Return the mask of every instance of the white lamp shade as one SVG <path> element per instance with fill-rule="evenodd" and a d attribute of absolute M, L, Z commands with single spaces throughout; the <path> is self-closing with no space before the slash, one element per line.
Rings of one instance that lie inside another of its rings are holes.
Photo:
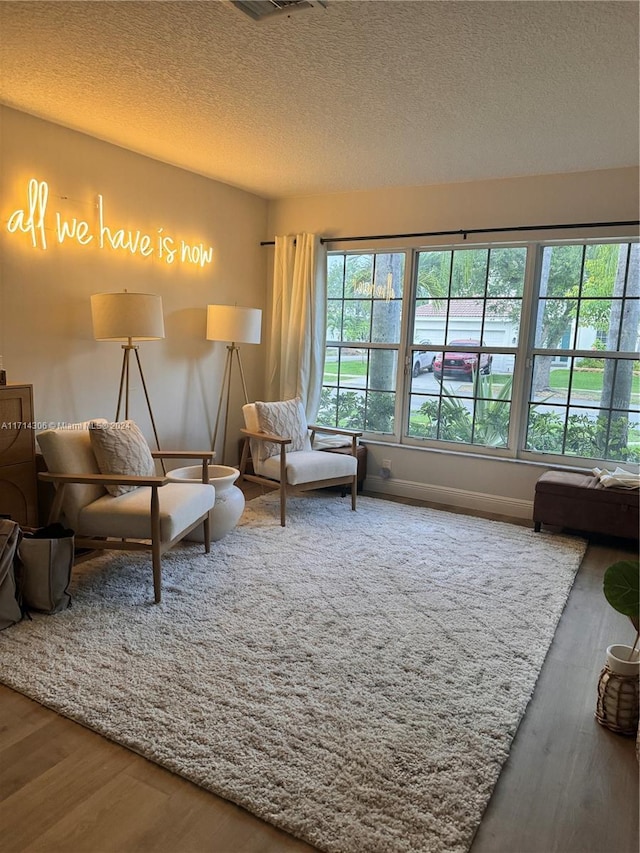
<path fill-rule="evenodd" d="M 206 339 L 214 341 L 225 341 L 236 343 L 259 344 L 261 340 L 261 323 L 262 311 L 258 309 L 224 305 L 207 305 L 207 322 Z"/>
<path fill-rule="evenodd" d="M 99 340 L 155 340 L 165 338 L 161 296 L 151 294 L 125 292 L 95 294 L 91 296 L 91 303 L 94 339 Z"/>

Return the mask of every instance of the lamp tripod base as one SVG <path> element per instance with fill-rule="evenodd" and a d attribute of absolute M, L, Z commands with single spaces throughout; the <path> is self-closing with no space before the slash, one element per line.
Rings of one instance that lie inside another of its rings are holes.
<path fill-rule="evenodd" d="M 241 379 L 245 404 L 249 402 L 244 372 L 241 358 L 240 349 L 232 342 L 227 348 L 227 353 L 222 381 L 221 385 L 216 418 L 211 448 L 214 452 L 216 444 L 220 422 L 220 418 L 224 403 L 224 419 L 222 433 L 222 443 L 221 464 L 225 464 L 226 441 L 229 413 L 231 382 L 231 376 L 234 357 L 237 363 Z"/>
<path fill-rule="evenodd" d="M 132 351 L 134 352 L 149 415 L 156 444 L 158 450 L 161 450 L 159 439 L 144 375 L 139 355 L 138 346 L 133 344 L 130 337 L 128 344 L 122 344 L 123 355 L 118 398 L 115 421 L 119 422 L 121 409 L 124 402 L 124 419 L 129 420 L 130 372 L 130 355 Z M 166 470 L 164 460 L 161 460 L 162 471 L 166 474 Z"/>

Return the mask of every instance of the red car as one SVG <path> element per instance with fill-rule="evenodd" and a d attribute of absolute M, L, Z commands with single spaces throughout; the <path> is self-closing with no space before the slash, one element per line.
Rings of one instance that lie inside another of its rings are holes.
<path fill-rule="evenodd" d="M 478 372 L 478 358 L 480 367 L 479 372 L 487 376 L 491 372 L 492 356 L 486 353 L 461 352 L 447 352 L 437 355 L 433 363 L 433 375 L 439 382 L 444 374 L 458 376 L 462 378 L 471 378 L 473 372 Z M 448 345 L 460 347 L 467 346 L 481 346 L 480 342 L 476 340 L 451 340 Z"/>

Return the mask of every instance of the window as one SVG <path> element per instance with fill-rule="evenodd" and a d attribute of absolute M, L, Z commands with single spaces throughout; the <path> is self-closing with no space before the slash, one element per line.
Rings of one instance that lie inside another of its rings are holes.
<path fill-rule="evenodd" d="M 364 430 L 370 433 L 393 434 L 395 430 L 395 411 L 402 319 L 405 253 L 368 253 L 364 254 L 333 254 L 328 256 L 327 281 L 327 343 L 323 387 L 318 420 L 322 423 Z"/>
<path fill-rule="evenodd" d="M 541 459 L 640 461 L 640 366 L 638 358 L 640 311 L 640 250 L 636 242 L 469 247 L 387 252 L 335 252 L 328 255 L 327 350 L 319 422 L 361 429 L 371 436 L 407 444 L 466 449 L 487 454 Z"/>
<path fill-rule="evenodd" d="M 532 364 L 525 447 L 528 451 L 582 458 L 640 462 L 640 363 L 637 356 L 640 310 L 639 244 L 601 244 L 577 246 L 548 246 L 543 249 Z"/>
<path fill-rule="evenodd" d="M 526 248 L 514 248 L 423 251 L 418 253 L 413 326 L 413 344 L 425 337 L 432 342 L 434 354 L 431 374 L 414 373 L 411 380 L 406 434 L 410 436 L 488 447 L 508 447 L 515 353 L 519 335 L 526 260 Z"/>

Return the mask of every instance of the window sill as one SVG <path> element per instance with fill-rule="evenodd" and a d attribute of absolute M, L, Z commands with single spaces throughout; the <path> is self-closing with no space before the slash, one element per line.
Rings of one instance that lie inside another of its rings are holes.
<path fill-rule="evenodd" d="M 457 458 L 463 458 L 519 465 L 548 470 L 552 468 L 556 470 L 579 472 L 591 471 L 593 466 L 605 464 L 594 460 L 593 465 L 578 466 L 559 461 L 549 462 L 510 456 L 500 456 L 478 452 L 412 445 L 402 444 L 398 442 L 383 441 L 375 439 L 361 438 L 361 443 L 371 446 L 378 446 L 385 449 L 389 449 L 441 455 Z M 627 463 L 608 462 L 609 465 L 619 465 Z"/>

